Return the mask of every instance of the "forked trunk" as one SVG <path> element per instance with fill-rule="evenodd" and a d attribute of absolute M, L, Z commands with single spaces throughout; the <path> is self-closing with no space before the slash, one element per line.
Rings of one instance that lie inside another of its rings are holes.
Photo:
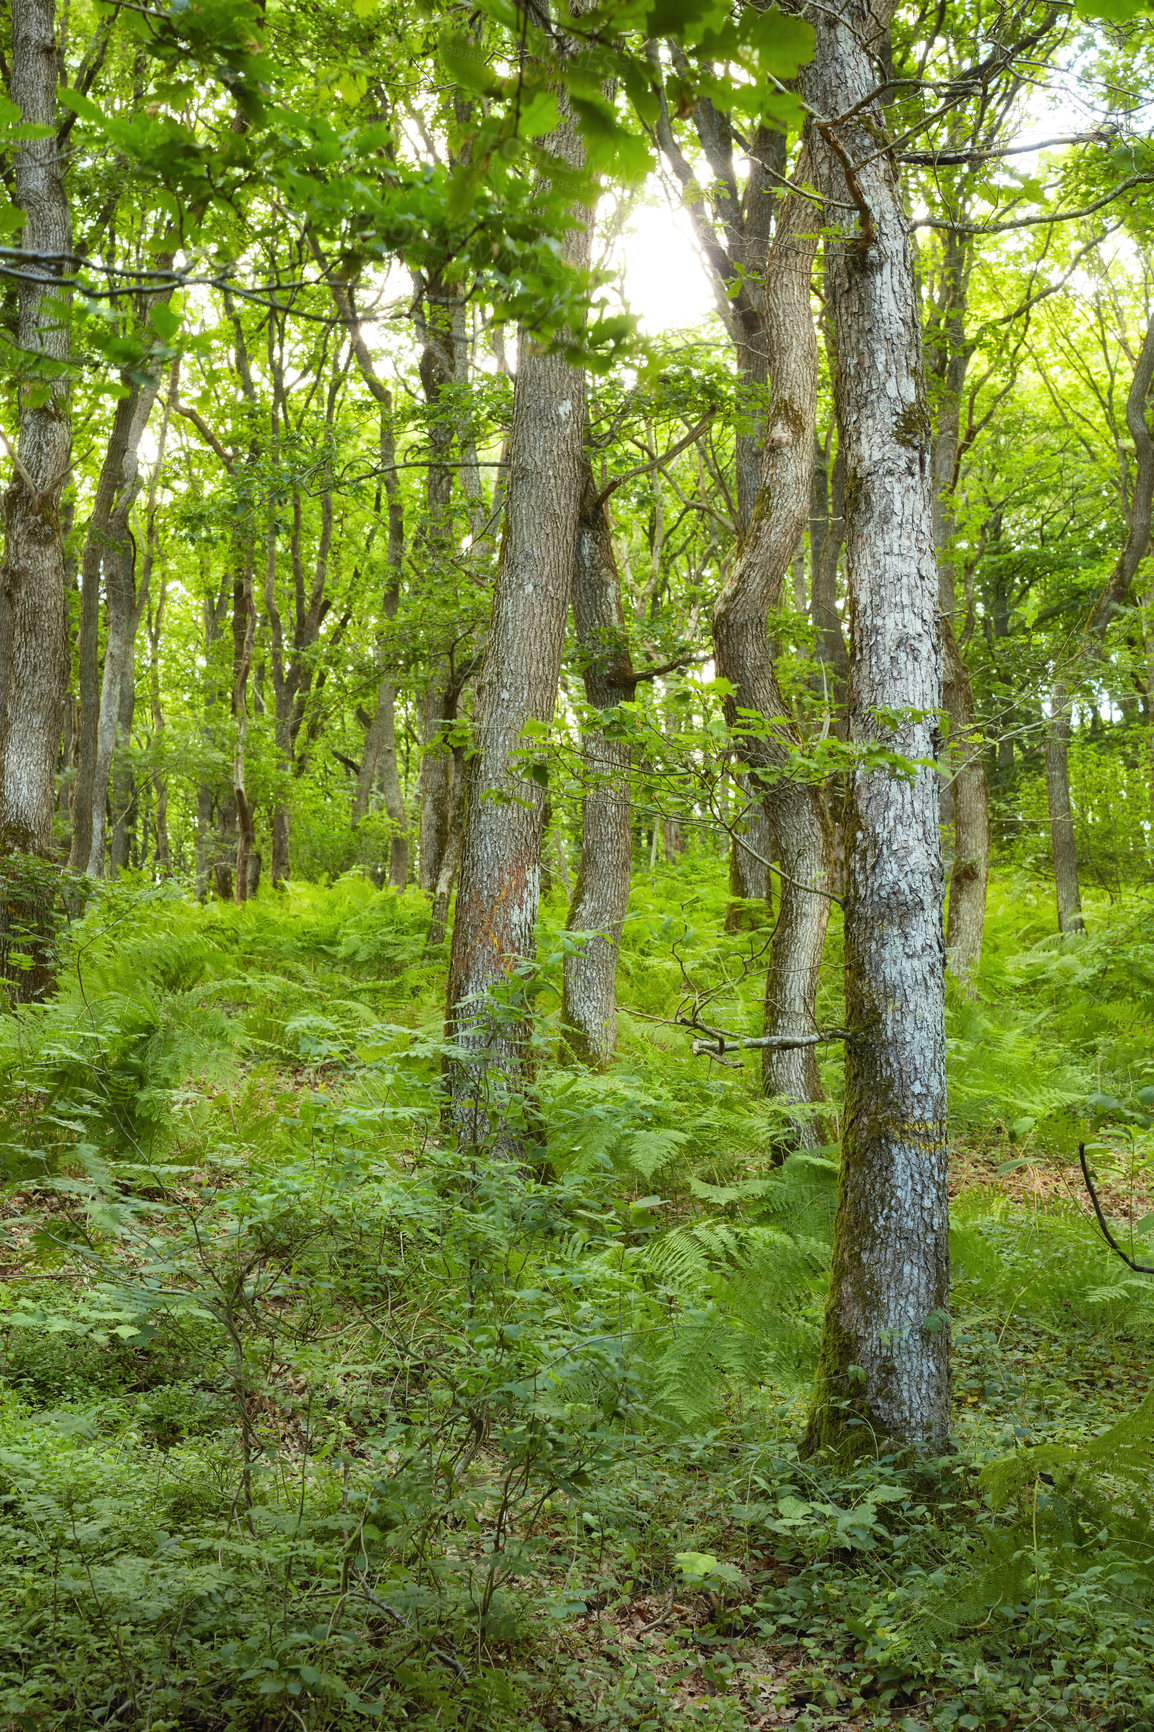
<path fill-rule="evenodd" d="M 941 843 L 935 769 L 921 767 L 909 777 L 858 769 L 850 775 L 845 923 L 847 1044 L 844 1144 L 829 1298 L 808 1446 L 872 1451 L 889 1440 L 919 1451 L 941 1451 L 949 1432 L 949 1278 Z M 813 8 L 817 56 L 802 78 L 804 96 L 817 115 L 845 118 L 808 124 L 818 181 L 842 234 L 826 243 L 826 280 L 836 339 L 835 395 L 846 468 L 846 545 L 851 619 L 849 737 L 855 747 L 881 743 L 913 760 L 934 759 L 942 683 L 929 424 L 920 340 L 920 314 L 897 170 L 886 149 L 875 72 L 867 47 L 888 24 L 891 7 L 871 10 L 863 0 L 838 0 L 833 8 Z"/>
<path fill-rule="evenodd" d="M 807 1035 L 815 1030 L 814 1006 L 828 917 L 827 822 L 821 790 L 788 774 L 792 749 L 801 742 L 779 686 L 768 623 L 810 514 L 817 384 L 817 352 L 810 298 L 810 277 L 821 220 L 811 202 L 794 195 L 782 204 L 765 278 L 766 335 L 771 383 L 761 491 L 739 560 L 715 607 L 713 627 L 717 672 L 734 687 L 725 705 L 731 728 L 739 725 L 739 712 L 757 712 L 765 725 L 743 736 L 740 746 L 750 766 L 750 786 L 759 788 L 780 869 L 780 896 L 766 984 L 765 1033 L 775 1035 Z M 763 1050 L 763 1082 L 767 1093 L 807 1106 L 825 1099 L 813 1047 Z M 800 1147 L 828 1141 L 829 1129 L 819 1116 L 797 1114 L 794 1135 Z"/>

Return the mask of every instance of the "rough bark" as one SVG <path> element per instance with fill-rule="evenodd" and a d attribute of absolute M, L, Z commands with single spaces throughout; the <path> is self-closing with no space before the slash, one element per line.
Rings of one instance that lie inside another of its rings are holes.
<path fill-rule="evenodd" d="M 810 298 L 810 278 L 821 218 L 811 201 L 793 195 L 783 202 L 765 276 L 766 342 L 769 361 L 770 396 L 761 493 L 737 563 L 714 608 L 713 631 L 717 672 L 734 687 L 726 702 L 729 725 L 738 727 L 740 711 L 756 711 L 766 726 L 743 737 L 741 747 L 760 790 L 781 871 L 780 899 L 766 983 L 765 1032 L 772 1035 L 808 1034 L 815 1028 L 814 1005 L 828 916 L 827 823 L 821 790 L 789 775 L 791 750 L 801 742 L 778 684 L 769 621 L 808 519 L 811 500 L 817 381 L 817 352 Z M 763 1081 L 767 1092 L 798 1104 L 824 1100 L 813 1047 L 763 1050 Z M 828 1126 L 808 1114 L 795 1120 L 796 1142 L 807 1147 L 829 1140 Z"/>
<path fill-rule="evenodd" d="M 1150 317 L 1126 402 L 1126 421 L 1134 446 L 1136 466 L 1126 543 L 1087 619 L 1072 657 L 1054 680 L 1045 756 L 1047 790 L 1059 931 L 1072 934 L 1084 932 L 1069 779 L 1068 755 L 1072 713 L 1072 685 L 1101 650 L 1110 622 L 1127 601 L 1149 543 L 1154 512 L 1154 443 L 1146 417 L 1146 403 L 1154 376 L 1154 316 Z"/>
<path fill-rule="evenodd" d="M 917 1451 L 942 1449 L 949 1431 L 948 1216 L 941 848 L 935 770 L 919 769 L 911 778 L 861 769 L 850 774 L 845 934 L 847 1023 L 845 1128 L 829 1300 L 808 1446 L 871 1451 L 888 1440 Z M 814 8 L 816 59 L 803 75 L 803 92 L 819 119 L 808 127 L 819 183 L 842 234 L 827 241 L 826 280 L 836 339 L 835 399 L 846 466 L 846 546 L 851 621 L 849 739 L 857 747 L 880 741 L 913 759 L 933 759 L 942 683 L 930 441 L 914 271 L 896 167 L 878 142 L 884 137 L 876 74 L 865 45 L 888 25 L 889 7 L 871 11 L 863 0 L 842 0 L 834 9 Z M 888 708 L 907 717 L 892 727 L 878 716 Z"/>
<path fill-rule="evenodd" d="M 64 548 L 59 513 L 72 450 L 67 363 L 70 350 L 70 290 L 59 281 L 61 267 L 27 260 L 17 290 L 17 344 L 24 358 L 19 394 L 19 429 L 16 451 L 5 441 L 13 473 L 4 497 L 4 547 L 0 578 L 0 854 L 6 858 L 0 921 L 0 972 L 21 1001 L 43 995 L 51 980 L 50 931 L 54 891 L 47 863 L 52 854 L 56 767 L 69 681 Z M 68 255 L 72 248 L 71 218 L 55 130 L 58 68 L 54 0 L 24 0 L 13 9 L 9 93 L 26 127 L 47 129 L 47 136 L 22 139 L 13 151 L 14 201 L 25 213 L 21 246 L 30 255 Z"/>
<path fill-rule="evenodd" d="M 478 1146 L 494 1131 L 494 1148 L 513 1157 L 524 1152 L 525 1140 L 517 1117 L 531 1073 L 528 1014 L 522 995 L 523 972 L 535 953 L 544 789 L 520 773 L 516 755 L 527 723 L 548 724 L 555 708 L 583 480 L 584 374 L 558 355 L 541 352 L 528 332 L 521 332 L 515 388 L 504 533 L 495 583 L 492 620 L 475 699 L 472 753 L 467 763 L 462 857 L 449 971 L 446 1035 L 458 1052 L 445 1063 L 450 1117 L 463 1146 Z M 564 249 L 571 264 L 588 267 L 592 214 L 582 210 L 565 236 Z M 552 152 L 570 167 L 581 163 L 582 147 L 576 125 L 566 116 L 548 142 Z"/>
<path fill-rule="evenodd" d="M 578 1062 L 604 1069 L 616 1049 L 616 983 L 620 940 L 629 897 L 632 850 L 629 746 L 592 721 L 582 735 L 583 787 L 580 861 L 568 917 L 569 930 L 590 934 L 578 952 L 565 957 L 563 972 L 562 1023 L 565 1044 Z M 587 701 L 598 712 L 632 701 L 636 685 L 626 634 L 620 582 L 606 507 L 599 500 L 590 462 L 586 457 L 574 557 L 573 586 L 574 620 Z"/>

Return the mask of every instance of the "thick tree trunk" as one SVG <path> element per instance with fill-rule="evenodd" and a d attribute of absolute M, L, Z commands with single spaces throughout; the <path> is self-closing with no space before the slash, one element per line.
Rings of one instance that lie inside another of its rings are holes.
<path fill-rule="evenodd" d="M 26 128 L 45 129 L 45 136 L 21 139 L 13 151 L 14 199 L 26 215 L 21 245 L 28 255 L 17 290 L 17 345 L 27 358 L 19 395 L 19 433 L 15 454 L 8 445 L 13 473 L 3 501 L 4 547 L 0 578 L 0 855 L 7 858 L 0 911 L 0 971 L 20 1001 L 41 996 L 51 981 L 50 930 L 54 890 L 47 867 L 20 863 L 21 855 L 47 862 L 52 855 L 56 767 L 69 679 L 64 548 L 58 511 L 73 449 L 69 409 L 70 289 L 60 282 L 62 265 L 34 263 L 36 255 L 67 259 L 72 249 L 71 219 L 56 134 L 57 59 L 54 0 L 23 0 L 12 8 L 10 96 Z"/>
<path fill-rule="evenodd" d="M 911 778 L 861 769 L 850 774 L 848 879 L 845 914 L 847 1042 L 844 1146 L 828 1307 L 808 1446 L 871 1451 L 889 1441 L 920 1451 L 941 1451 L 949 1436 L 949 1267 L 941 847 L 935 770 L 919 769 Z M 849 738 L 856 747 L 880 742 L 916 761 L 935 757 L 942 681 L 929 424 L 920 340 L 920 312 L 897 171 L 886 150 L 875 73 L 866 45 L 888 26 L 889 7 L 871 11 L 863 0 L 840 0 L 835 9 L 813 9 L 817 55 L 801 81 L 811 109 L 831 119 L 808 126 L 820 185 L 843 233 L 826 243 L 826 281 L 837 340 L 836 402 L 846 466 L 847 556 L 851 620 Z M 878 717 L 889 710 L 908 716 L 893 727 Z M 847 182 L 844 162 L 859 165 Z"/>
<path fill-rule="evenodd" d="M 827 823 L 821 790 L 788 775 L 791 748 L 801 742 L 778 684 L 768 624 L 810 512 L 817 382 L 817 353 L 810 299 L 810 277 L 821 219 L 810 201 L 793 195 L 782 204 L 765 278 L 766 332 L 771 385 L 761 493 L 739 560 L 715 607 L 713 626 L 717 671 L 734 689 L 726 704 L 730 727 L 739 727 L 739 711 L 756 711 L 766 722 L 766 730 L 744 736 L 742 748 L 749 764 L 751 785 L 759 782 L 781 872 L 780 900 L 766 984 L 765 1033 L 802 1036 L 815 1030 L 814 1005 L 828 916 Z M 763 1049 L 763 1080 L 766 1092 L 800 1104 L 825 1099 L 812 1046 L 793 1049 Z M 828 1126 L 809 1115 L 798 1115 L 795 1136 L 802 1147 L 828 1141 Z"/>
<path fill-rule="evenodd" d="M 458 1052 L 445 1063 L 451 1118 L 463 1147 L 486 1142 L 492 1121 L 495 1148 L 510 1157 L 524 1153 L 525 1141 L 518 1120 L 531 1071 L 528 1010 L 521 996 L 523 971 L 535 953 L 544 789 L 520 772 L 515 758 L 527 723 L 547 726 L 553 715 L 561 664 L 584 468 L 584 374 L 557 355 L 540 352 L 528 332 L 520 333 L 504 531 L 495 585 L 492 619 L 476 695 L 472 754 L 467 764 L 462 854 L 448 985 L 446 1035 Z M 570 263 L 588 268 L 593 216 L 578 212 L 563 244 Z M 552 137 L 551 149 L 568 167 L 580 164 L 583 149 L 575 124 L 566 117 Z"/>
<path fill-rule="evenodd" d="M 569 930 L 590 934 L 578 952 L 566 956 L 563 970 L 562 1037 L 575 1059 L 598 1069 L 608 1064 L 616 1048 L 616 983 L 620 940 L 629 897 L 632 850 L 629 746 L 592 723 L 583 736 L 582 854 L 568 917 Z M 626 636 L 621 587 L 606 507 L 599 502 L 591 466 L 586 457 L 574 558 L 573 611 L 587 701 L 602 712 L 632 700 L 636 687 Z"/>

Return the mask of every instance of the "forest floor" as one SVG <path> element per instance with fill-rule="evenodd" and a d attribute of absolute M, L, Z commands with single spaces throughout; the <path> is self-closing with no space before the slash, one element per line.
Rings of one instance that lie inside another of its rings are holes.
<path fill-rule="evenodd" d="M 1024 883 L 997 886 L 978 996 L 950 1004 L 956 1433 L 950 1457 L 914 1468 L 870 1449 L 852 1467 L 799 1459 L 836 1185 L 836 1149 L 773 1164 L 784 1121 L 746 1072 L 712 1072 L 673 1027 L 623 1015 L 621 1056 L 604 1079 L 553 1062 L 560 903 L 543 919 L 539 1033 L 549 1165 L 534 1174 L 462 1157 L 440 1141 L 436 1109 L 443 952 L 424 949 L 424 903 L 348 879 L 229 910 L 128 883 L 112 887 L 66 937 L 59 995 L 49 1007 L 2 1020 L 0 1229 L 0 1727 L 23 1728 L 542 1728 L 542 1732 L 766 1728 L 1154 1728 L 1154 1533 L 1148 1364 L 1154 1287 L 1109 1255 L 1077 1179 L 1077 1141 L 1090 1140 L 1106 1211 L 1139 1253 L 1154 1224 L 1148 1142 L 1126 1104 L 1149 1078 L 1149 898 L 1101 911 L 1076 953 L 1048 938 L 1043 893 Z M 649 1017 L 675 1017 L 689 976 L 730 1026 L 756 1025 L 755 935 L 725 935 L 722 875 L 697 863 L 638 891 L 622 961 L 622 1002 Z M 826 1010 L 836 1016 L 836 932 Z"/>

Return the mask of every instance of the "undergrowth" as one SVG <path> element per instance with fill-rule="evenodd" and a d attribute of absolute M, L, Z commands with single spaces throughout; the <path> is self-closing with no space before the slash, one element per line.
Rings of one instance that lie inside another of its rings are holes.
<path fill-rule="evenodd" d="M 699 859 L 635 891 L 622 957 L 622 1051 L 605 1079 L 551 1062 L 540 1075 L 548 1160 L 532 1173 L 456 1153 L 439 1131 L 442 951 L 425 949 L 426 904 L 353 878 L 266 894 L 241 909 L 196 906 L 175 890 L 113 884 L 66 933 L 58 994 L 1 1019 L 4 1307 L 0 1327 L 0 1718 L 10 1727 L 233 1728 L 724 1728 L 772 1724 L 934 1727 L 1154 1725 L 1150 1452 L 1154 1423 L 1143 1370 L 1154 1322 L 1154 1287 L 1110 1257 L 1066 1179 L 1096 1100 L 1130 1101 L 1150 1080 L 1142 1047 L 1154 996 L 1143 898 L 1101 915 L 1079 947 L 1053 943 L 1027 884 L 997 886 L 977 995 L 950 1005 L 951 1097 L 969 1180 L 954 1211 L 956 1454 L 916 1470 L 885 1457 L 838 1469 L 796 1454 L 818 1342 L 837 1181 L 837 1148 L 776 1162 L 788 1121 L 757 1093 L 755 1060 L 732 1072 L 692 1058 L 675 1017 L 691 1001 L 737 1032 L 757 1028 L 759 932 L 724 933 L 725 886 Z M 1144 1244 L 1147 1142 L 1137 1118 L 1096 1134 L 1104 1195 Z M 538 1043 L 554 1052 L 564 910 L 558 897 L 542 919 Z M 838 1018 L 835 932 L 820 1015 Z M 837 1058 L 824 1071 L 836 1114 Z"/>

